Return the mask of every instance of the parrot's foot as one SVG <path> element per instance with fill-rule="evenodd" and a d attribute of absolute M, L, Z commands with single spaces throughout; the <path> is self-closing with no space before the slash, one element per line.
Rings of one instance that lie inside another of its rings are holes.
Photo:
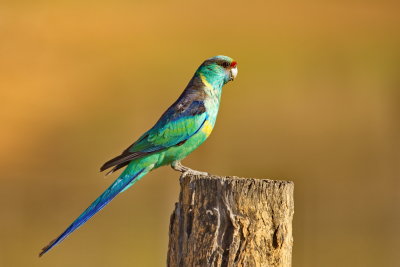
<path fill-rule="evenodd" d="M 182 165 L 180 161 L 174 161 L 171 165 L 171 167 L 175 170 L 180 172 L 184 175 L 190 174 L 193 175 L 199 175 L 206 176 L 210 174 L 206 172 L 203 172 L 191 169 L 187 167 Z"/>

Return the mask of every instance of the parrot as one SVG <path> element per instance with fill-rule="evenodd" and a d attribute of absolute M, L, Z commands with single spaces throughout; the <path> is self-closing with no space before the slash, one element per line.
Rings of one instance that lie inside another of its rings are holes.
<path fill-rule="evenodd" d="M 234 80 L 238 74 L 237 62 L 230 57 L 219 55 L 205 60 L 198 68 L 180 96 L 162 115 L 152 128 L 145 133 L 118 156 L 108 161 L 101 167 L 100 171 L 110 170 L 107 175 L 125 167 L 121 174 L 80 216 L 76 218 L 68 228 L 39 252 L 39 258 L 64 240 L 69 235 L 80 227 L 104 207 L 120 193 L 126 190 L 149 172 L 161 166 L 169 165 L 175 170 L 185 174 L 201 175 L 205 173 L 194 170 L 182 165 L 181 161 L 204 142 L 210 135 L 215 125 L 221 99 L 222 87 L 227 83 Z"/>

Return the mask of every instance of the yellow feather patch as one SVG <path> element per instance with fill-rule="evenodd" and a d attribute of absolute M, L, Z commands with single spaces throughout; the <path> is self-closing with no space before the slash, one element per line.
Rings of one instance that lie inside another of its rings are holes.
<path fill-rule="evenodd" d="M 203 126 L 201 131 L 205 133 L 207 137 L 210 135 L 213 129 L 213 128 L 212 124 L 208 121 L 206 121 Z"/>
<path fill-rule="evenodd" d="M 202 81 L 205 86 L 211 89 L 213 89 L 213 87 L 207 80 L 203 74 L 200 74 L 200 77 Z"/>

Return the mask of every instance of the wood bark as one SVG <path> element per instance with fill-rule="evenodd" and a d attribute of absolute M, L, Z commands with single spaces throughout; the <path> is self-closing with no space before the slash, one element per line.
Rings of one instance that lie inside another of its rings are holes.
<path fill-rule="evenodd" d="M 171 216 L 169 234 L 169 245 L 167 259 L 167 265 L 171 267 L 180 266 L 188 267 L 193 266 L 244 266 L 248 267 L 257 266 L 263 267 L 272 266 L 291 266 L 293 240 L 292 235 L 292 222 L 294 210 L 293 192 L 294 188 L 294 182 L 232 177 L 222 177 L 210 175 L 204 176 L 187 175 L 181 175 L 180 184 L 181 188 L 179 202 L 175 204 L 175 209 Z"/>

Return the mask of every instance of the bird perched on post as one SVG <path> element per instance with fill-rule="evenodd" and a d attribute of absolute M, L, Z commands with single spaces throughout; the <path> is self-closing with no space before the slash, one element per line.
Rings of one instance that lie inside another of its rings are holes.
<path fill-rule="evenodd" d="M 164 113 L 155 125 L 119 155 L 105 163 L 99 170 L 103 171 L 110 168 L 109 174 L 121 168 L 126 167 L 119 177 L 59 236 L 43 248 L 39 256 L 44 254 L 61 242 L 74 231 L 82 225 L 111 201 L 116 196 L 127 189 L 149 172 L 161 166 L 170 164 L 173 169 L 184 173 L 203 174 L 182 165 L 180 161 L 187 156 L 208 138 L 214 127 L 220 103 L 223 85 L 235 79 L 237 72 L 237 62 L 226 56 L 217 56 L 205 60 L 199 67 L 181 95 Z"/>

